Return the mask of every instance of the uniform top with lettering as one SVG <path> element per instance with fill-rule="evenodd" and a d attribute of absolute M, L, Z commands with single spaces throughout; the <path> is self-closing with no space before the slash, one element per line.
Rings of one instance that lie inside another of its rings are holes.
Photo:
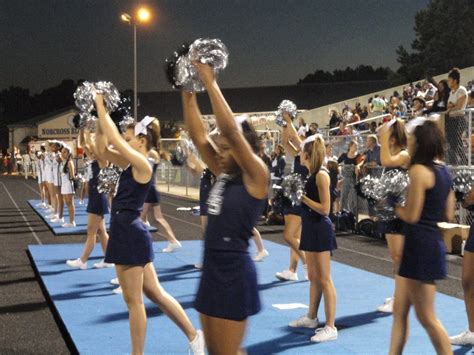
<path fill-rule="evenodd" d="M 265 198 L 261 199 L 257 199 L 251 196 L 247 191 L 243 183 L 242 176 L 231 176 L 226 174 L 222 174 L 218 176 L 211 190 L 208 200 L 208 224 L 205 235 L 205 250 L 230 251 L 246 253 L 250 242 L 248 242 L 252 235 L 252 230 L 262 212 L 266 202 Z"/>

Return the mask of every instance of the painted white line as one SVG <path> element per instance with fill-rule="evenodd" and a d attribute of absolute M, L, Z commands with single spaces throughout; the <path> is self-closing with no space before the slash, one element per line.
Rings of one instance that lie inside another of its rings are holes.
<path fill-rule="evenodd" d="M 43 244 L 40 239 L 36 233 L 32 228 L 29 222 L 22 211 L 21 211 L 19 207 L 8 190 L 3 182 L 0 182 L 2 185 L 7 194 L 21 215 L 31 232 L 34 237 L 40 246 L 41 245 Z"/>
<path fill-rule="evenodd" d="M 357 251 L 352 249 L 341 247 L 338 246 L 338 250 L 339 249 L 350 252 L 365 256 L 373 258 L 379 260 L 387 262 L 392 263 L 392 260 L 385 258 L 372 255 L 371 255 L 367 253 Z M 447 278 L 453 279 L 454 280 L 461 281 L 461 278 L 455 277 L 456 276 L 447 275 Z"/>
<path fill-rule="evenodd" d="M 188 224 L 196 227 L 201 228 L 201 225 L 196 223 L 190 222 L 180 218 L 178 218 L 168 214 L 163 213 L 162 212 L 163 216 L 165 216 L 172 219 Z"/>

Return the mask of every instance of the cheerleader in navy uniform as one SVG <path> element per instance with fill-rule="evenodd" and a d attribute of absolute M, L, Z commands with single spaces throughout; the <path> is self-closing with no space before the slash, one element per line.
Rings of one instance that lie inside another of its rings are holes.
<path fill-rule="evenodd" d="M 82 254 L 79 259 L 69 260 L 66 262 L 68 266 L 84 270 L 88 267 L 87 262 L 96 244 L 97 235 L 99 237 L 102 249 L 105 256 L 109 236 L 106 229 L 104 216 L 109 213 L 108 203 L 106 194 L 98 192 L 97 188 L 100 169 L 106 167 L 108 162 L 98 156 L 95 141 L 91 136 L 90 131 L 86 129 L 80 131 L 79 138 L 79 143 L 84 149 L 88 157 L 93 158 L 87 165 L 86 176 L 90 175 L 90 179 L 87 184 L 88 188 L 88 204 L 86 210 L 88 215 L 87 220 L 87 237 Z M 97 263 L 92 264 L 94 268 L 103 268 L 114 267 L 113 263 L 105 263 L 103 259 Z M 118 284 L 118 280 L 112 284 Z"/>
<path fill-rule="evenodd" d="M 315 334 L 311 339 L 312 342 L 324 342 L 336 340 L 338 335 L 335 325 L 336 301 L 336 291 L 331 276 L 330 268 L 331 254 L 337 247 L 334 229 L 329 216 L 331 205 L 329 173 L 325 165 L 326 150 L 324 140 L 321 135 L 317 134 L 307 138 L 301 145 L 302 149 L 301 157 L 310 174 L 305 184 L 305 194 L 302 199 L 301 211 L 302 225 L 301 239 L 299 248 L 305 252 L 308 268 L 308 274 L 310 285 L 309 310 L 307 314 L 289 323 L 290 327 L 318 328 L 319 323 L 317 315 L 322 296 L 324 296 L 326 322 L 325 327 L 316 329 Z"/>
<path fill-rule="evenodd" d="M 296 205 L 292 207 L 286 207 L 283 212 L 285 225 L 283 233 L 285 242 L 290 246 L 290 264 L 288 269 L 281 272 L 277 272 L 275 276 L 280 280 L 285 281 L 298 281 L 298 277 L 297 270 L 298 260 L 302 261 L 305 279 L 308 280 L 308 273 L 304 251 L 299 249 L 301 234 L 301 205 Z M 286 122 L 286 127 L 283 127 L 282 139 L 286 146 L 289 153 L 294 155 L 294 163 L 292 173 L 299 173 L 304 182 L 308 174 L 307 168 L 301 164 L 299 145 L 301 141 L 293 124 L 292 119 L 288 113 L 284 111 L 283 116 Z"/>
<path fill-rule="evenodd" d="M 407 135 L 403 120 L 395 119 L 384 125 L 379 132 L 381 145 L 380 154 L 380 159 L 385 172 L 396 169 L 403 170 L 408 170 L 410 163 L 410 156 L 407 149 Z M 398 218 L 389 222 L 379 221 L 377 225 L 380 233 L 384 234 L 386 239 L 393 265 L 393 274 L 397 275 L 403 250 L 404 238 L 402 230 L 402 221 Z M 382 305 L 377 308 L 378 312 L 391 313 L 393 309 L 394 297 L 388 297 Z"/>
<path fill-rule="evenodd" d="M 450 343 L 454 345 L 467 345 L 474 346 L 474 221 L 470 227 L 469 236 L 465 245 L 463 259 L 462 284 L 464 292 L 464 298 L 468 321 L 468 329 L 458 335 L 450 337 Z M 474 189 L 472 189 L 463 201 L 463 208 L 469 208 L 472 212 L 472 208 L 474 205 Z"/>
<path fill-rule="evenodd" d="M 408 318 L 410 309 L 413 304 L 418 319 L 427 332 L 438 354 L 453 354 L 447 333 L 435 313 L 434 302 L 436 291 L 436 280 L 444 279 L 447 273 L 445 256 L 446 250 L 444 242 L 437 225 L 440 222 L 453 220 L 455 202 L 452 187 L 452 179 L 446 166 L 438 160 L 444 159 L 444 147 L 445 139 L 437 123 L 429 120 L 414 128 L 414 132 L 409 138 L 409 149 L 411 157 L 411 166 L 409 170 L 410 184 L 405 207 L 398 206 L 394 209 L 396 214 L 404 223 L 404 230 L 405 240 L 402 257 L 396 281 L 392 331 L 390 349 L 390 354 L 401 354 L 406 343 L 408 332 Z"/>
<path fill-rule="evenodd" d="M 183 112 L 190 136 L 207 166 L 217 177 L 208 199 L 208 222 L 205 234 L 203 270 L 194 307 L 199 311 L 208 349 L 210 354 L 238 354 L 244 335 L 248 317 L 260 311 L 255 265 L 248 253 L 249 240 L 255 225 L 265 206 L 268 187 L 269 172 L 264 163 L 258 156 L 258 136 L 250 124 L 245 121 L 238 123 L 216 83 L 213 69 L 208 64 L 194 63 L 209 95 L 220 133 L 216 140 L 217 148 L 209 138 L 203 124 L 195 93 L 182 92 Z"/>
<path fill-rule="evenodd" d="M 51 223 L 55 223 L 64 224 L 64 218 L 62 217 L 62 213 L 64 206 L 63 200 L 61 194 L 61 180 L 60 173 L 61 153 L 60 153 L 63 146 L 62 142 L 55 140 L 51 143 L 52 157 L 52 174 L 53 180 L 52 184 L 53 190 L 53 197 L 56 202 L 56 206 L 54 214 L 49 216 Z"/>
<path fill-rule="evenodd" d="M 156 185 L 156 174 L 160 159 L 159 153 L 153 149 L 149 153 L 149 159 L 153 165 L 153 170 L 151 186 L 146 197 L 141 216 L 142 220 L 149 226 L 147 220 L 148 212 L 151 210 L 156 221 L 163 231 L 165 237 L 168 242 L 168 246 L 161 251 L 167 253 L 173 252 L 177 249 L 181 248 L 181 244 L 175 236 L 171 227 L 162 214 L 160 204 L 161 196 L 157 186 Z"/>
<path fill-rule="evenodd" d="M 202 332 L 195 329 L 180 304 L 164 290 L 160 283 L 153 264 L 154 255 L 151 235 L 140 217 L 140 213 L 151 184 L 152 172 L 152 167 L 147 158 L 149 151 L 158 144 L 160 127 L 156 119 L 148 117 L 141 121 L 128 127 L 122 136 L 106 111 L 102 95 L 97 92 L 95 101 L 99 119 L 96 137 L 97 149 L 102 159 L 107 160 L 124 169 L 120 177 L 116 194 L 113 199 L 112 205 L 110 227 L 110 235 L 105 258 L 105 262 L 114 263 L 117 274 L 129 312 L 130 330 L 133 354 L 143 354 L 145 340 L 147 319 L 143 299 L 143 294 L 153 302 L 179 326 L 189 340 L 191 349 L 196 354 L 204 354 L 204 338 Z"/>
<path fill-rule="evenodd" d="M 69 215 L 69 222 L 62 225 L 63 228 L 70 228 L 76 226 L 75 220 L 75 216 L 74 195 L 75 194 L 73 181 L 75 177 L 75 169 L 74 164 L 71 158 L 72 156 L 70 146 L 64 145 L 61 151 L 62 160 L 60 173 L 61 181 L 61 196 L 63 200 L 63 204 L 67 204 Z M 60 217 L 62 217 L 62 211 L 60 211 Z"/>

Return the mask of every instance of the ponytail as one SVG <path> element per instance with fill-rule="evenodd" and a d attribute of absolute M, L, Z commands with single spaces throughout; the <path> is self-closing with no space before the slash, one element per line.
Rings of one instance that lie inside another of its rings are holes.
<path fill-rule="evenodd" d="M 407 146 L 407 135 L 404 122 L 400 119 L 398 117 L 392 126 L 391 125 L 391 130 L 390 139 L 394 138 L 396 146 L 402 148 L 406 148 Z"/>
<path fill-rule="evenodd" d="M 323 165 L 325 160 L 326 154 L 326 150 L 325 143 L 323 138 L 321 134 L 316 134 L 313 140 L 306 143 L 303 148 L 303 152 L 309 157 L 310 167 L 310 174 L 317 174 Z"/>

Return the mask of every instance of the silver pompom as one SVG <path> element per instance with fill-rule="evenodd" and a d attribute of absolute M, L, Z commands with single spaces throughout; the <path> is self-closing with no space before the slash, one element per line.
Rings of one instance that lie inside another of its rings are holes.
<path fill-rule="evenodd" d="M 228 63 L 228 57 L 229 53 L 227 48 L 220 39 L 211 39 L 207 38 L 205 39 L 199 38 L 192 43 L 190 47 L 188 55 L 191 61 L 198 61 L 204 64 L 208 64 L 214 68 L 214 70 L 218 71 L 226 68 Z"/>
<path fill-rule="evenodd" d="M 97 189 L 99 193 L 115 193 L 122 169 L 115 167 L 105 167 L 100 170 L 98 177 L 98 182 Z"/>
<path fill-rule="evenodd" d="M 135 123 L 135 119 L 134 118 L 130 116 L 125 116 L 119 123 L 120 130 L 123 134 L 127 129 L 127 128 Z"/>
<path fill-rule="evenodd" d="M 453 181 L 453 190 L 455 191 L 457 200 L 460 201 L 464 200 L 465 196 L 470 192 L 474 183 L 474 177 L 471 170 L 464 169 L 463 170 L 459 170 L 454 174 Z"/>
<path fill-rule="evenodd" d="M 110 82 L 101 81 L 94 83 L 86 81 L 81 84 L 82 85 L 77 88 L 74 94 L 75 102 L 77 108 L 82 112 L 91 112 L 94 108 L 94 101 L 96 93 L 102 93 L 104 96 L 104 101 L 108 112 L 113 112 L 117 108 L 120 101 L 120 94 L 116 87 Z"/>
<path fill-rule="evenodd" d="M 291 202 L 293 206 L 301 204 L 301 200 L 304 193 L 304 184 L 302 178 L 300 174 L 295 173 L 286 176 L 283 180 L 281 186 L 283 191 L 283 195 L 288 198 Z"/>
<path fill-rule="evenodd" d="M 409 185 L 409 180 L 408 173 L 404 170 L 395 169 L 384 173 L 380 179 L 380 183 L 377 189 L 377 195 L 381 197 L 377 202 L 375 207 L 376 213 L 380 220 L 390 221 L 396 218 L 395 213 L 395 206 L 398 205 L 404 206 L 406 201 L 406 195 Z"/>
<path fill-rule="evenodd" d="M 108 112 L 113 112 L 118 106 L 120 102 L 120 94 L 117 88 L 110 82 L 103 81 L 99 81 L 94 84 L 95 89 L 97 93 L 102 93 L 104 97 L 104 101 Z"/>
<path fill-rule="evenodd" d="M 201 92 L 205 90 L 205 88 L 199 77 L 197 70 L 194 66 L 193 61 L 197 61 L 204 64 L 208 64 L 213 68 L 216 75 L 222 70 L 226 68 L 228 64 L 228 58 L 229 54 L 226 46 L 218 39 L 201 39 L 201 38 L 194 41 L 190 46 L 187 54 L 180 56 L 176 61 L 174 69 L 174 77 L 176 86 L 181 87 L 190 92 Z"/>
<path fill-rule="evenodd" d="M 297 116 L 297 112 L 298 113 L 296 104 L 289 100 L 283 100 L 278 107 L 277 111 L 275 112 L 276 118 L 275 123 L 278 125 L 283 127 L 286 126 L 286 122 L 283 118 L 283 113 L 288 113 L 293 119 Z"/>
<path fill-rule="evenodd" d="M 78 109 L 83 112 L 91 112 L 94 108 L 94 96 L 95 88 L 93 83 L 86 81 L 79 85 L 73 95 L 75 100 L 75 104 Z"/>

